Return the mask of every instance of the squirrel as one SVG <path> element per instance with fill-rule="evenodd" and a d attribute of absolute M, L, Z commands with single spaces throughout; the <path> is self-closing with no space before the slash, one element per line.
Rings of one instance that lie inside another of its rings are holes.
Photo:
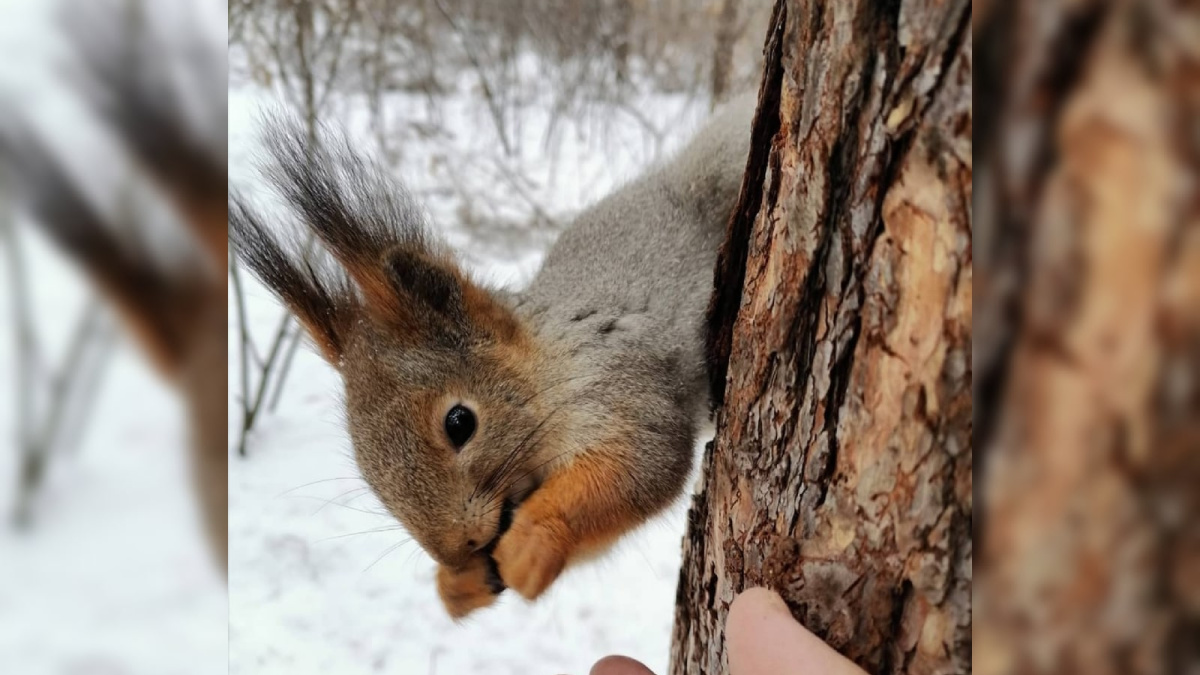
<path fill-rule="evenodd" d="M 492 603 L 508 587 L 530 601 L 539 597 L 569 565 L 596 554 L 679 498 L 691 472 L 697 428 L 706 415 L 708 399 L 703 346 L 704 317 L 718 248 L 739 192 L 749 146 L 754 97 L 743 95 L 722 106 L 683 150 L 582 212 L 552 245 L 532 283 L 518 293 L 491 289 L 469 278 L 448 248 L 434 237 L 410 194 L 377 165 L 354 153 L 344 137 L 310 145 L 301 125 L 277 118 L 264 129 L 270 160 L 265 174 L 328 255 L 318 259 L 302 254 L 298 236 L 280 236 L 245 200 L 230 191 L 230 242 L 248 267 L 287 305 L 343 379 L 349 433 L 360 472 L 382 503 L 437 563 L 437 588 L 446 610 L 455 620 Z"/>

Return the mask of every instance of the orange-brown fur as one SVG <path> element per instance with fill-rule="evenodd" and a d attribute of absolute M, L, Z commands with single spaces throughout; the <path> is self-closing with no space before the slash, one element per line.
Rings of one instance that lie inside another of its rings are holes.
<path fill-rule="evenodd" d="M 548 477 L 515 514 L 511 529 L 499 542 L 493 555 L 506 584 L 528 599 L 535 599 L 555 580 L 568 563 L 606 548 L 619 536 L 644 520 L 647 514 L 637 512 L 621 488 L 627 481 L 627 465 L 611 447 L 603 454 L 585 452 Z"/>
<path fill-rule="evenodd" d="M 637 510 L 621 488 L 628 479 L 626 466 L 610 445 L 605 453 L 584 453 L 562 463 L 561 468 L 548 473 L 546 480 L 517 510 L 511 528 L 498 542 L 492 556 L 504 583 L 530 601 L 539 597 L 569 564 L 606 549 L 621 535 L 642 522 L 648 515 Z M 473 556 L 460 566 L 439 565 L 437 576 L 439 593 L 451 616 L 457 618 L 494 602 L 496 595 L 487 582 L 486 557 Z"/>
<path fill-rule="evenodd" d="M 486 558 L 476 555 L 460 568 L 453 568 L 439 564 L 436 575 L 436 582 L 439 596 L 449 615 L 457 620 L 476 610 L 493 604 L 498 597 L 488 582 L 487 578 L 489 573 Z"/>

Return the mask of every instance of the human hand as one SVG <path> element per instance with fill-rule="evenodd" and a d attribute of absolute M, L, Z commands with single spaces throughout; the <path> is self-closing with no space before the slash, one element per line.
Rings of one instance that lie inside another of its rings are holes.
<path fill-rule="evenodd" d="M 865 672 L 796 622 L 780 597 L 766 588 L 751 588 L 740 594 L 731 606 L 726 626 L 727 651 L 732 675 L 865 675 Z M 655 675 L 647 667 L 635 660 L 620 656 L 609 656 L 597 662 L 591 671 L 591 675 Z"/>

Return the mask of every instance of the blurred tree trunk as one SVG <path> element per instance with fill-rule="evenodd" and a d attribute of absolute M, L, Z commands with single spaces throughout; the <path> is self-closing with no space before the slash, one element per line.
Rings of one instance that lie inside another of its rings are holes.
<path fill-rule="evenodd" d="M 711 96 L 714 105 L 723 100 L 728 92 L 732 75 L 733 55 L 734 48 L 737 38 L 737 0 L 723 0 L 716 30 L 712 67 Z"/>
<path fill-rule="evenodd" d="M 619 86 L 623 87 L 629 84 L 629 64 L 631 52 L 632 33 L 635 15 L 635 11 L 632 0 L 617 0 L 616 12 L 616 25 L 614 39 L 614 57 L 616 64 L 616 81 Z"/>
<path fill-rule="evenodd" d="M 772 18 L 747 173 L 717 266 L 708 345 L 717 410 L 717 436 L 704 455 L 702 488 L 692 504 L 678 593 L 671 673 L 716 675 L 728 671 L 723 632 L 729 605 L 739 591 L 759 584 L 779 591 L 798 620 L 871 673 L 969 672 L 971 654 L 971 204 L 972 155 L 970 3 L 964 2 L 778 1 Z"/>
<path fill-rule="evenodd" d="M 987 520 L 975 523 L 981 552 L 976 597 L 980 633 L 975 660 L 980 673 L 1200 673 L 1200 363 L 1200 202 L 1195 193 L 1200 152 L 1200 9 L 1194 3 L 1054 2 L 991 3 L 973 28 L 978 38 L 983 119 L 976 154 L 982 165 L 976 192 L 978 227 L 974 245 L 982 260 L 977 286 L 979 338 L 975 349 L 977 438 L 980 455 L 977 465 Z"/>
<path fill-rule="evenodd" d="M 312 0 L 294 0 L 292 6 L 296 29 L 294 37 L 298 72 L 302 85 L 303 109 L 309 145 L 315 146 L 317 138 L 318 115 L 316 93 L 316 80 L 310 54 L 313 30 L 313 13 Z"/>

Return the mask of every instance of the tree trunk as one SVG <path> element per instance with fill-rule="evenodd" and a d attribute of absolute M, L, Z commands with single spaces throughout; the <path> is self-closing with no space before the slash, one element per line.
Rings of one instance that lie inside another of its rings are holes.
<path fill-rule="evenodd" d="M 671 673 L 693 675 L 727 673 L 723 623 L 735 594 L 754 585 L 778 590 L 801 623 L 872 673 L 968 672 L 971 658 L 971 180 L 971 7 L 969 2 L 814 2 L 778 0 L 769 30 L 763 80 L 743 190 L 718 262 L 710 320 L 709 352 L 717 410 L 717 436 L 703 457 L 703 485 L 692 506 L 678 593 Z"/>
<path fill-rule="evenodd" d="M 977 286 L 981 338 L 976 346 L 978 473 L 987 519 L 975 524 L 981 552 L 976 591 L 980 638 L 975 662 L 980 673 L 1200 673 L 1200 426 L 1200 200 L 1196 199 L 1200 109 L 1200 9 L 1193 3 L 1081 1 L 1063 4 L 1026 0 L 993 4 L 977 21 L 984 114 L 977 197 L 979 217 L 975 248 L 983 259 Z"/>

